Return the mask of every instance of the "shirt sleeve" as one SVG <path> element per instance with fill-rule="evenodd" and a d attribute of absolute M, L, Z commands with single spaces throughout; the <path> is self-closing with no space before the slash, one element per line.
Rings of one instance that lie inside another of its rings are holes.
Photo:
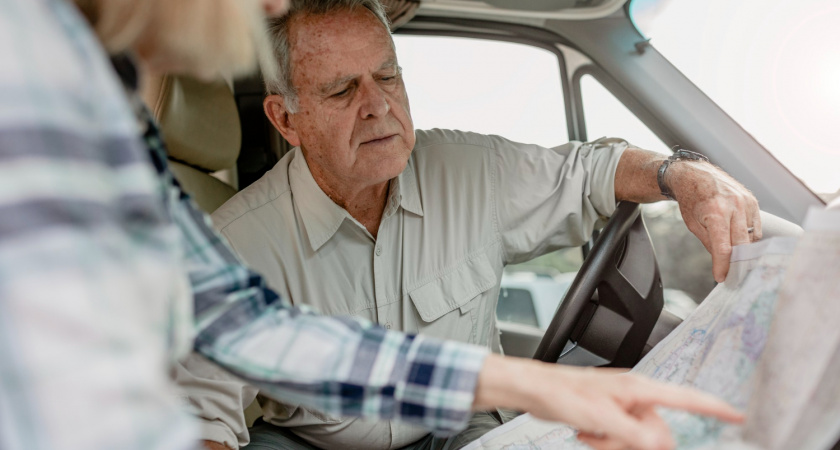
<path fill-rule="evenodd" d="M 490 136 L 495 151 L 494 198 L 497 214 L 497 221 L 505 252 L 506 264 L 521 262 L 561 248 L 582 245 L 591 237 L 594 228 L 614 212 L 616 204 L 615 195 L 615 174 L 619 159 L 629 145 L 625 140 L 604 138 L 588 143 L 573 142 L 554 148 L 520 144 L 495 136 Z"/>
<path fill-rule="evenodd" d="M 201 212 L 184 193 L 172 213 L 187 243 L 186 262 L 194 292 L 197 333 L 195 348 L 202 355 L 258 388 L 263 394 L 283 401 L 307 405 L 330 415 L 402 420 L 423 426 L 439 434 L 452 434 L 464 428 L 471 414 L 478 374 L 488 351 L 480 347 L 388 331 L 369 322 L 353 318 L 320 316 L 307 309 L 293 306 L 266 287 L 263 278 L 242 265 L 226 242 L 213 229 L 207 215 Z"/>
<path fill-rule="evenodd" d="M 250 439 L 244 410 L 254 401 L 258 394 L 258 389 L 241 380 L 200 355 L 193 353 L 182 360 L 175 368 L 175 380 L 182 392 L 184 402 L 189 410 L 199 421 L 199 439 L 222 443 L 231 448 L 237 448 L 247 445 Z"/>

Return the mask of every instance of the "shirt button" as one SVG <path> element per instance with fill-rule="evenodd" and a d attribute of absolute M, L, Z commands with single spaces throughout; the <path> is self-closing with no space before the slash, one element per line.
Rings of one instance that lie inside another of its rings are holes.
<path fill-rule="evenodd" d="M 387 329 L 391 329 L 391 324 L 386 324 L 385 328 Z"/>
<path fill-rule="evenodd" d="M 377 245 L 375 250 L 375 254 L 378 256 L 381 255 L 382 251 L 382 249 L 381 245 Z"/>

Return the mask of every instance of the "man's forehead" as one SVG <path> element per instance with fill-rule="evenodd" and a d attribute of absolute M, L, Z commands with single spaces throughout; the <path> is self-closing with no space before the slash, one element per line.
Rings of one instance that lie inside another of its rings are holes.
<path fill-rule="evenodd" d="M 390 34 L 379 20 L 368 10 L 360 8 L 356 10 L 344 10 L 324 15 L 312 15 L 295 18 L 290 27 L 290 47 L 293 70 L 307 72 L 307 78 L 333 78 L 348 75 L 351 71 L 366 70 L 375 70 L 397 60 Z"/>
<path fill-rule="evenodd" d="M 293 58 L 302 58 L 308 56 L 312 53 L 316 53 L 360 50 L 372 46 L 387 47 L 393 51 L 393 42 L 390 34 L 385 27 L 369 10 L 362 8 L 354 10 L 340 10 L 332 13 L 320 15 L 306 15 L 295 18 L 290 25 L 290 46 Z"/>

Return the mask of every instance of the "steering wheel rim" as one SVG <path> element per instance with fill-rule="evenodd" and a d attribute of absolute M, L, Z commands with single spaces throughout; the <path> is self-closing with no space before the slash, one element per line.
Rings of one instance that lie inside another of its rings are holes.
<path fill-rule="evenodd" d="M 621 248 L 631 228 L 639 216 L 641 211 L 639 204 L 630 202 L 621 202 L 603 229 L 564 297 L 545 333 L 534 355 L 534 359 L 555 363 L 560 357 L 563 350 L 577 327 L 598 286 L 603 282 L 611 265 L 615 265 L 615 254 Z"/>

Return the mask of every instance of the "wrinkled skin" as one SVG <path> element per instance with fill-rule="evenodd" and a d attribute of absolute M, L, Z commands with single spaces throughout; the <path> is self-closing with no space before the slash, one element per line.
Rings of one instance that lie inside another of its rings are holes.
<path fill-rule="evenodd" d="M 720 169 L 706 162 L 688 161 L 679 161 L 671 164 L 665 175 L 665 182 L 675 197 L 686 225 L 700 240 L 712 256 L 714 279 L 719 282 L 724 281 L 728 272 L 732 247 L 760 240 L 762 233 L 758 202 L 751 192 Z M 657 172 L 665 157 L 659 154 L 631 147 L 626 150 L 619 161 L 615 177 L 616 199 L 644 203 L 663 200 L 657 181 Z"/>
<path fill-rule="evenodd" d="M 269 96 L 264 103 L 267 115 L 284 137 L 293 145 L 301 147 L 313 176 L 323 191 L 376 235 L 389 180 L 399 175 L 405 167 L 415 142 L 408 99 L 390 34 L 374 15 L 365 9 L 316 16 L 305 16 L 294 19 L 290 29 L 292 80 L 298 94 L 298 107 L 295 113 L 290 113 L 279 95 Z"/>

